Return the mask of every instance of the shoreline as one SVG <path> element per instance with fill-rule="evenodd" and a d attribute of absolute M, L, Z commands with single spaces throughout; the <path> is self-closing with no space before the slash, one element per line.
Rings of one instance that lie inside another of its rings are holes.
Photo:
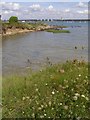
<path fill-rule="evenodd" d="M 33 32 L 42 31 L 49 29 L 51 29 L 55 27 L 53 26 L 45 26 L 47 27 L 42 26 L 41 28 L 31 29 L 9 29 L 5 32 L 7 33 L 1 34 L 0 35 L 1 36 L 3 36 L 1 37 L 6 36 L 13 35 L 23 33 Z"/>
<path fill-rule="evenodd" d="M 2 37 L 7 36 L 9 36 L 19 34 L 24 33 L 33 32 L 35 31 L 29 30 L 18 30 L 20 29 L 17 30 L 9 31 L 5 34 L 2 35 L 1 33 Z"/>
<path fill-rule="evenodd" d="M 4 37 L 5 36 L 9 36 L 17 34 L 25 33 L 34 32 L 43 31 L 51 29 L 56 29 L 61 28 L 62 29 L 67 27 L 65 26 L 51 26 L 47 25 L 49 26 L 40 26 L 40 28 L 32 29 L 18 29 L 20 28 L 16 29 L 9 29 L 5 32 L 7 33 L 1 34 L 0 35 L 0 36 Z"/>

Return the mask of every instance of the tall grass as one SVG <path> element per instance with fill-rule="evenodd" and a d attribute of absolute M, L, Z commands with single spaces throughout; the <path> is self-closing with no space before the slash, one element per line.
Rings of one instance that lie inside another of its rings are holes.
<path fill-rule="evenodd" d="M 3 94 L 2 98 L 3 106 L 3 118 L 67 118 L 71 119 L 89 118 L 89 97 L 88 88 L 89 90 L 88 81 L 88 66 L 85 62 L 72 61 L 68 62 L 65 62 L 67 63 L 61 65 L 61 64 L 52 65 L 52 66 L 40 71 L 34 74 L 25 76 L 26 77 L 18 76 L 14 76 L 6 78 L 3 78 Z"/>

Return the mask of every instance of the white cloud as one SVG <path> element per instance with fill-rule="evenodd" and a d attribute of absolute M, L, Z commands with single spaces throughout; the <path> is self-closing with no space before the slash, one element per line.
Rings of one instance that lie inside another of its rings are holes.
<path fill-rule="evenodd" d="M 0 5 L 5 5 L 5 2 L 0 2 Z"/>
<path fill-rule="evenodd" d="M 20 5 L 19 3 L 10 3 L 12 2 L 9 3 L 1 2 L 2 9 L 5 10 L 19 10 L 21 6 Z"/>
<path fill-rule="evenodd" d="M 53 10 L 54 8 L 51 4 L 48 8 L 48 10 Z"/>
<path fill-rule="evenodd" d="M 65 9 L 66 14 L 67 13 L 71 12 L 70 11 L 69 7 L 68 9 Z"/>
<path fill-rule="evenodd" d="M 34 5 L 30 6 L 31 10 L 36 11 L 40 11 L 41 10 L 41 6 L 38 4 L 32 4 Z"/>
<path fill-rule="evenodd" d="M 88 10 L 84 10 L 84 13 L 87 14 L 88 14 Z"/>
<path fill-rule="evenodd" d="M 77 11 L 77 13 L 82 14 L 88 14 L 88 10 L 85 10 L 81 11 Z"/>
<path fill-rule="evenodd" d="M 6 11 L 2 11 L 2 14 L 9 14 L 13 13 L 13 11 L 9 11 L 5 10 Z"/>
<path fill-rule="evenodd" d="M 14 11 L 15 10 L 19 10 L 20 9 L 20 5 L 18 3 L 14 3 L 13 6 Z"/>
<path fill-rule="evenodd" d="M 9 12 L 8 11 L 4 11 L 3 14 L 9 14 Z"/>
<path fill-rule="evenodd" d="M 58 10 L 54 9 L 55 8 L 51 5 L 49 5 L 47 9 L 48 12 L 56 12 Z"/>
<path fill-rule="evenodd" d="M 79 2 L 77 5 L 77 7 L 87 7 L 87 5 L 82 2 Z"/>
<path fill-rule="evenodd" d="M 31 3 L 27 5 L 27 4 L 16 3 L 10 2 L 11 3 L 7 2 L 8 3 L 3 2 L 2 5 L 3 6 L 2 9 L 2 16 L 4 19 L 8 19 L 10 16 L 15 15 L 19 17 L 21 19 L 31 19 L 29 18 L 34 19 L 32 18 L 37 19 L 45 19 L 50 18 L 48 19 L 52 18 L 50 19 L 62 18 L 60 17 L 65 18 L 87 18 L 88 12 L 87 7 L 84 7 L 88 4 L 80 2 L 79 3 L 76 7 L 76 3 L 77 4 L 76 2 L 73 6 L 70 6 L 71 5 L 73 4 L 69 4 L 69 6 L 68 5 L 66 6 L 64 5 L 68 3 L 65 3 L 61 5 L 60 6 L 60 7 L 53 4 L 48 3 L 48 6 L 45 5 L 45 7 L 43 4 L 39 3 L 35 3 L 31 4 Z M 1 6 L 1 2 L 0 4 Z"/>

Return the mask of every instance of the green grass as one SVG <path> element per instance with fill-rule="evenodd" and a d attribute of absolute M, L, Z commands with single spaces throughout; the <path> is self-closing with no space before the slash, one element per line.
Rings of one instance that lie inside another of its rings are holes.
<path fill-rule="evenodd" d="M 14 76 L 6 78 L 3 78 L 3 92 L 2 96 L 3 110 L 3 118 L 51 118 L 68 118 L 72 120 L 73 119 L 78 118 L 89 118 L 89 107 L 88 109 L 89 103 L 89 96 L 88 91 L 89 87 L 88 82 L 88 66 L 86 63 L 82 62 L 74 61 L 76 62 L 69 61 L 71 62 L 67 62 L 64 64 L 58 64 L 50 66 L 45 69 L 31 75 L 28 75 L 24 77 L 22 76 Z"/>
<path fill-rule="evenodd" d="M 46 32 L 58 33 L 70 33 L 70 31 L 68 30 L 61 30 L 53 29 L 49 29 L 45 31 L 48 31 Z"/>

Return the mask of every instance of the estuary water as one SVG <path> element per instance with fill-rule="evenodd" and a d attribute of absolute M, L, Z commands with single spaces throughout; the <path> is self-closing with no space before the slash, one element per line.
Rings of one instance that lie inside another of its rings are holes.
<path fill-rule="evenodd" d="M 45 66 L 43 65 L 47 64 L 47 56 L 51 62 L 54 63 L 61 62 L 61 63 L 66 61 L 67 60 L 78 59 L 88 61 L 88 23 L 86 22 L 72 22 L 74 23 L 68 22 L 48 22 L 48 24 L 53 25 L 65 25 L 69 27 L 64 29 L 67 29 L 71 32 L 69 33 L 60 33 L 56 34 L 48 32 L 43 31 L 37 32 L 26 33 L 10 36 L 7 37 L 3 37 L 2 44 L 2 65 L 3 75 L 17 73 L 21 73 L 27 71 L 28 68 L 30 68 L 34 70 L 40 69 L 40 67 Z M 75 45 L 78 48 L 76 49 L 75 50 Z"/>

